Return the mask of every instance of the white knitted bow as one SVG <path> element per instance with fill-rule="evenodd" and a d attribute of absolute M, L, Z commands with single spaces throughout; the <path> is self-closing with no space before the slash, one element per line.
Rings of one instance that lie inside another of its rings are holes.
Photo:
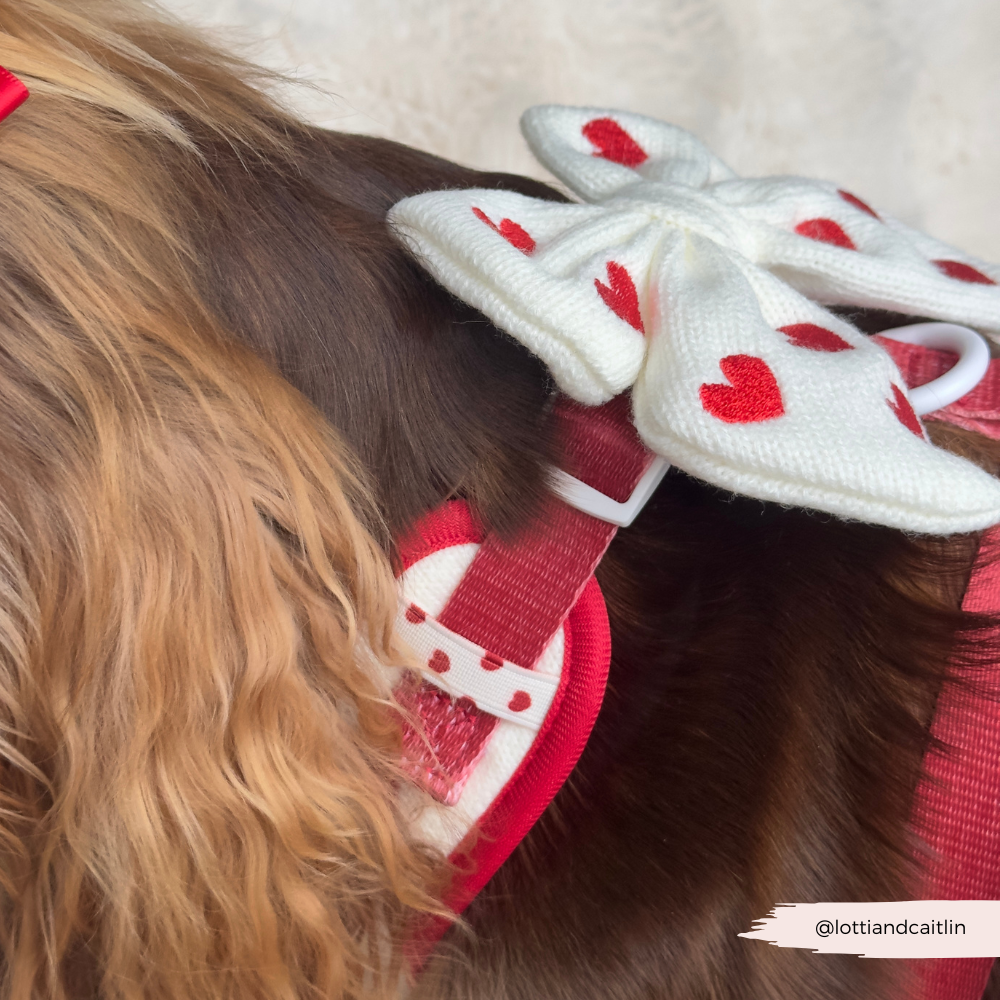
<path fill-rule="evenodd" d="M 1000 483 L 970 463 L 931 445 L 908 400 L 902 378 L 885 351 L 817 302 L 876 307 L 971 325 L 989 333 L 1000 332 L 1000 271 L 881 214 L 833 184 L 791 177 L 740 179 L 686 131 L 642 116 L 598 109 L 540 106 L 525 112 L 521 128 L 537 158 L 589 204 L 562 204 L 495 190 L 439 191 L 412 197 L 393 206 L 388 219 L 421 261 L 445 287 L 481 311 L 545 361 L 560 389 L 584 404 L 599 404 L 633 385 L 634 423 L 647 446 L 682 469 L 723 488 L 758 498 L 914 531 L 942 534 L 978 529 L 1000 521 Z"/>

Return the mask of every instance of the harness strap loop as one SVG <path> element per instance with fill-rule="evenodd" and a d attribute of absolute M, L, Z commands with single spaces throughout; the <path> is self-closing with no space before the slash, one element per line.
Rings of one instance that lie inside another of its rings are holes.
<path fill-rule="evenodd" d="M 617 526 L 574 508 L 552 494 L 531 526 L 510 544 L 488 534 L 436 621 L 437 625 L 475 648 L 497 673 L 500 662 L 526 674 L 534 668 L 552 637 L 567 623 L 566 645 L 573 653 L 564 663 L 560 684 L 529 753 L 476 826 L 451 856 L 460 873 L 444 901 L 460 913 L 520 842 L 568 777 L 585 745 L 595 721 L 607 680 L 610 646 L 605 607 L 593 572 L 617 531 Z M 411 773 L 439 802 L 455 803 L 498 726 L 498 717 L 478 709 L 471 697 L 443 698 L 439 687 L 425 681 L 399 700 L 426 723 L 423 737 L 404 726 L 404 743 Z M 654 461 L 632 426 L 630 398 L 625 394 L 600 407 L 586 407 L 560 396 L 552 414 L 560 440 L 562 465 L 566 473 L 617 501 L 628 499 Z M 412 972 L 418 973 L 449 922 L 432 918 L 416 926 L 406 948 Z M 412 607 L 409 619 L 411 623 L 424 613 Z"/>
<path fill-rule="evenodd" d="M 989 365 L 986 374 L 975 388 L 955 402 L 941 409 L 928 413 L 924 419 L 947 422 L 994 439 L 1000 439 L 1000 366 L 995 358 Z M 877 336 L 873 339 L 890 354 L 909 387 L 922 386 L 951 369 L 958 359 L 953 352 L 922 347 L 891 340 L 886 337 Z"/>

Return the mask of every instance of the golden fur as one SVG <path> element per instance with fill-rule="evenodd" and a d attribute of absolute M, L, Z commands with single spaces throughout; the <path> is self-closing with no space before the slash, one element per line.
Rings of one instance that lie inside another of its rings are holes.
<path fill-rule="evenodd" d="M 5 1000 L 99 995 L 110 1000 L 337 997 L 391 991 L 398 971 L 394 939 L 413 910 L 431 910 L 435 859 L 405 840 L 393 802 L 395 732 L 369 665 L 373 657 L 400 662 L 390 640 L 395 593 L 378 513 L 339 439 L 308 402 L 232 337 L 193 290 L 190 247 L 175 220 L 173 167 L 200 159 L 180 117 L 216 135 L 249 158 L 281 144 L 282 113 L 240 79 L 250 72 L 139 5 L 20 0 L 0 3 L 0 62 L 25 81 L 33 97 L 0 128 L 0 666 L 0 940 L 4 956 L 0 994 Z"/>

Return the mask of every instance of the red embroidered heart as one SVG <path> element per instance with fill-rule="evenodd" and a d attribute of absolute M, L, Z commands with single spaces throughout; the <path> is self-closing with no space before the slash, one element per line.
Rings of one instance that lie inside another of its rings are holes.
<path fill-rule="evenodd" d="M 648 159 L 648 155 L 642 148 L 617 122 L 610 118 L 603 118 L 590 121 L 582 127 L 582 134 L 596 149 L 595 155 L 634 169 Z"/>
<path fill-rule="evenodd" d="M 941 271 L 949 277 L 969 283 L 996 285 L 995 281 L 975 268 L 961 262 L 950 260 L 933 260 L 932 263 Z"/>
<path fill-rule="evenodd" d="M 500 235 L 514 247 L 527 255 L 531 254 L 536 248 L 536 243 L 527 231 L 517 223 L 508 218 L 502 219 L 499 228 L 479 207 L 473 207 L 472 211 L 479 219 Z"/>
<path fill-rule="evenodd" d="M 842 189 L 838 189 L 838 194 L 843 200 L 856 207 L 878 220 L 881 221 L 876 212 L 862 200 L 856 196 Z"/>
<path fill-rule="evenodd" d="M 699 391 L 702 407 L 711 415 L 725 422 L 732 423 L 762 422 L 782 416 L 784 411 L 781 393 L 771 368 L 760 358 L 747 355 L 733 355 L 722 358 L 719 363 L 721 371 L 731 384 L 702 384 Z"/>
<path fill-rule="evenodd" d="M 914 434 L 922 439 L 924 438 L 924 432 L 919 420 L 909 401 L 899 387 L 893 383 L 892 387 L 894 399 L 885 401 L 900 422 L 904 426 Z"/>
<path fill-rule="evenodd" d="M 406 609 L 405 616 L 408 621 L 414 624 L 418 624 L 423 623 L 426 619 L 426 613 L 416 605 L 411 603 Z"/>
<path fill-rule="evenodd" d="M 609 285 L 605 285 L 598 279 L 594 280 L 595 287 L 606 305 L 618 316 L 644 335 L 644 327 L 640 312 L 637 291 L 630 276 L 624 267 L 613 261 L 608 261 L 607 266 Z"/>
<path fill-rule="evenodd" d="M 838 223 L 831 219 L 825 218 L 816 218 L 800 222 L 795 228 L 795 232 L 807 238 L 852 250 L 858 249 L 851 239 Z"/>
<path fill-rule="evenodd" d="M 852 345 L 833 332 L 810 322 L 789 325 L 777 329 L 783 333 L 794 346 L 821 352 L 837 352 L 854 349 Z"/>

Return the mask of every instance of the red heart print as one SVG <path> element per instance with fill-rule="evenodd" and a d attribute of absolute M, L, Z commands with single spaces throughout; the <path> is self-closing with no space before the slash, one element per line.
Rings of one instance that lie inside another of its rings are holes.
<path fill-rule="evenodd" d="M 777 330 L 783 333 L 794 346 L 816 351 L 831 353 L 854 349 L 852 345 L 833 332 L 810 322 L 783 326 Z"/>
<path fill-rule="evenodd" d="M 508 218 L 504 218 L 498 227 L 479 207 L 473 207 L 472 211 L 479 219 L 500 235 L 509 243 L 528 256 L 536 249 L 536 243 L 527 231 L 517 223 Z"/>
<path fill-rule="evenodd" d="M 721 371 L 731 384 L 702 384 L 699 391 L 702 407 L 711 415 L 727 423 L 747 423 L 767 421 L 782 416 L 784 411 L 782 396 L 776 379 L 770 367 L 760 358 L 748 355 L 733 355 L 722 358 L 719 363 Z"/>
<path fill-rule="evenodd" d="M 904 426 L 914 434 L 922 439 L 924 438 L 924 432 L 919 420 L 908 399 L 898 386 L 892 384 L 894 399 L 885 401 L 900 422 Z"/>
<path fill-rule="evenodd" d="M 607 286 L 598 279 L 593 281 L 603 301 L 613 312 L 639 332 L 644 334 L 644 327 L 640 312 L 637 291 L 630 276 L 624 267 L 611 260 L 606 265 L 609 282 Z"/>
<path fill-rule="evenodd" d="M 995 281 L 972 266 L 954 260 L 933 260 L 932 263 L 942 272 L 952 278 L 970 283 L 997 285 Z"/>
<path fill-rule="evenodd" d="M 838 194 L 843 200 L 878 220 L 881 221 L 876 212 L 862 200 L 856 196 L 842 189 L 838 189 Z"/>
<path fill-rule="evenodd" d="M 516 691 L 508 704 L 508 709 L 513 712 L 520 712 L 530 708 L 532 703 L 530 695 L 522 690 Z"/>
<path fill-rule="evenodd" d="M 487 651 L 481 659 L 480 664 L 483 669 L 490 672 L 500 669 L 503 665 L 503 661 L 499 656 Z"/>
<path fill-rule="evenodd" d="M 406 620 L 413 624 L 418 624 L 423 623 L 426 619 L 426 613 L 415 604 L 411 603 L 405 610 L 405 616 Z"/>
<path fill-rule="evenodd" d="M 430 669 L 439 674 L 444 673 L 450 670 L 450 659 L 446 653 L 439 649 L 435 649 L 429 658 L 428 665 Z"/>
<path fill-rule="evenodd" d="M 582 127 L 582 134 L 596 149 L 595 155 L 630 168 L 635 168 L 648 159 L 648 155 L 636 141 L 617 122 L 610 118 L 593 119 Z"/>
<path fill-rule="evenodd" d="M 855 244 L 839 224 L 832 219 L 824 218 L 816 218 L 800 222 L 795 228 L 795 232 L 807 238 L 852 250 L 857 250 Z"/>

